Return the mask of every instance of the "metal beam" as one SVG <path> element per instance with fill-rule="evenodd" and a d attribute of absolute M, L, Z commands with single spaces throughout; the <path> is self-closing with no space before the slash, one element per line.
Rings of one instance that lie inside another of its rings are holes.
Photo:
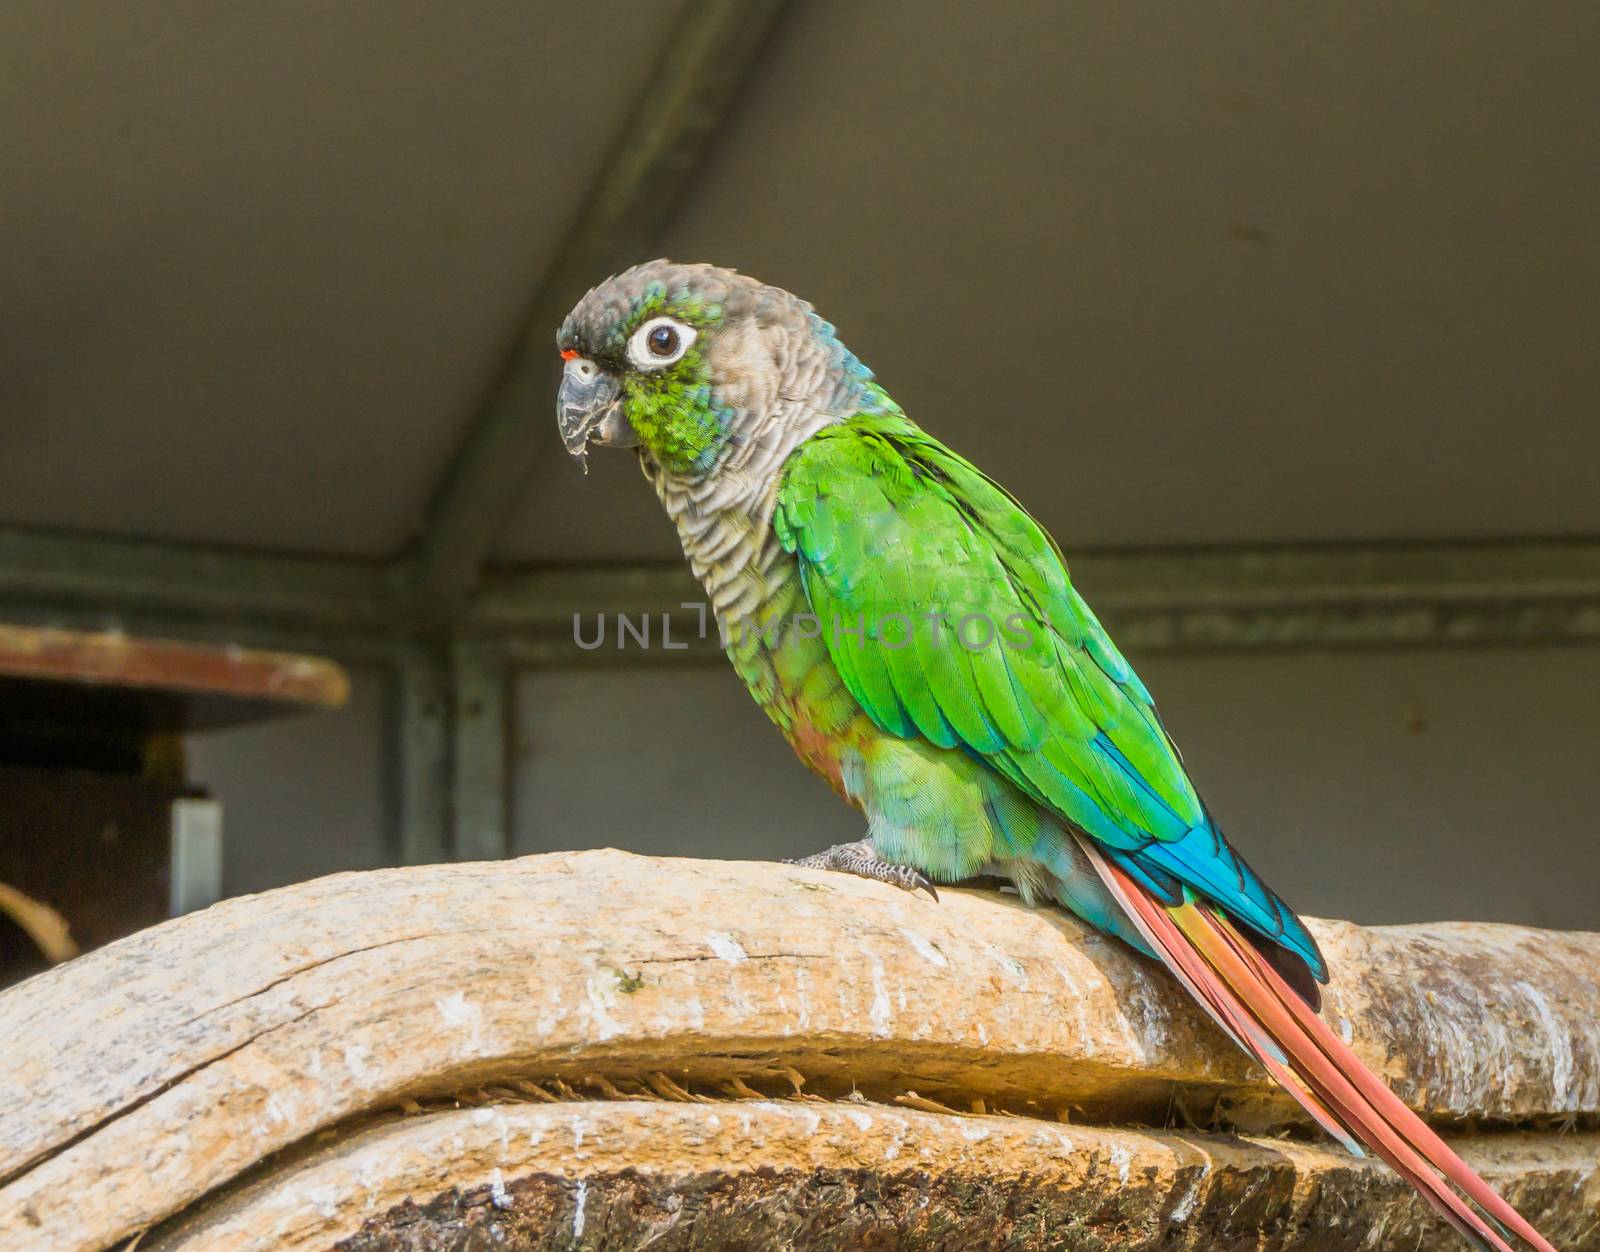
<path fill-rule="evenodd" d="M 304 630 L 389 632 L 403 602 L 404 580 L 385 562 L 293 556 L 123 538 L 98 537 L 13 527 L 0 529 L 0 604 L 138 613 L 176 619 L 192 618 L 245 623 L 294 623 Z"/>
<path fill-rule="evenodd" d="M 1090 551 L 1070 560 L 1075 581 L 1125 649 L 1141 652 L 1375 646 L 1600 641 L 1600 541 L 1541 541 L 1245 547 L 1155 551 Z M 681 565 L 492 571 L 467 611 L 471 629 L 506 636 L 518 664 L 563 665 L 669 663 L 717 656 L 714 624 L 701 642 L 698 609 L 680 607 L 702 601 L 698 587 Z M 617 616 L 652 619 L 656 645 L 646 649 L 617 633 Z M 659 647 L 662 614 L 669 616 L 674 640 L 691 643 L 684 651 Z M 606 634 L 600 647 L 584 647 L 596 638 L 603 618 Z"/>
<path fill-rule="evenodd" d="M 553 398 L 557 375 L 553 337 L 561 320 L 577 298 L 594 283 L 627 264 L 645 260 L 783 7 L 783 0 L 690 0 L 627 120 L 552 268 L 540 283 L 510 358 L 435 494 L 427 514 L 415 566 L 418 601 L 425 610 L 447 615 L 476 584 L 484 563 L 554 433 Z"/>
<path fill-rule="evenodd" d="M 438 649 L 421 645 L 407 649 L 395 671 L 390 722 L 392 740 L 390 758 L 395 777 L 391 792 L 397 809 L 390 824 L 398 833 L 398 860 L 400 864 L 427 864 L 449 859 L 450 844 L 451 690 L 448 662 Z"/>
<path fill-rule="evenodd" d="M 674 563 L 491 570 L 467 609 L 467 619 L 473 628 L 492 632 L 570 638 L 575 616 L 679 612 L 682 604 L 703 602 L 704 593 L 683 562 Z"/>
<path fill-rule="evenodd" d="M 1600 540 L 1543 540 L 1080 552 L 1070 560 L 1076 582 L 1121 638 L 1151 648 L 1221 647 L 1600 638 Z M 13 621 L 155 634 L 333 654 L 342 658 L 392 660 L 411 640 L 449 638 L 437 618 L 413 612 L 397 570 L 383 562 L 296 556 L 0 527 L 0 612 Z M 699 588 L 682 564 L 491 570 L 462 615 L 461 627 L 473 635 L 511 638 L 518 653 L 588 663 L 638 648 L 582 650 L 573 643 L 574 615 L 592 616 L 647 615 L 673 614 L 673 642 L 697 641 Z M 679 650 L 656 648 L 670 662 Z"/>
<path fill-rule="evenodd" d="M 1414 543 L 1268 547 L 1162 552 L 1088 553 L 1073 563 L 1076 583 L 1130 651 L 1187 651 L 1267 648 L 1576 642 L 1600 640 L 1600 541 L 1488 541 L 1472 543 Z"/>
<path fill-rule="evenodd" d="M 452 647 L 453 695 L 451 792 L 452 796 L 452 853 L 457 860 L 499 859 L 510 852 L 509 811 L 509 714 L 511 670 L 505 647 L 499 640 L 458 639 Z"/>

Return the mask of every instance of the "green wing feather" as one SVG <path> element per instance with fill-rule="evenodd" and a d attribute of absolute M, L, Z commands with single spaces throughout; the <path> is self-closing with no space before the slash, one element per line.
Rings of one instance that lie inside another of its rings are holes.
<path fill-rule="evenodd" d="M 775 521 L 784 546 L 800 557 L 804 587 L 846 685 L 879 728 L 898 736 L 917 734 L 944 748 L 963 746 L 985 757 L 1025 791 L 1113 847 L 1138 848 L 1154 839 L 1179 838 L 1204 820 L 1204 811 L 1147 692 L 1074 588 L 1055 544 L 1005 491 L 903 417 L 873 415 L 822 431 L 789 463 Z"/>
<path fill-rule="evenodd" d="M 782 545 L 798 558 L 805 591 L 844 684 L 881 731 L 975 754 L 1026 794 L 1118 854 L 1151 889 L 1173 898 L 1184 881 L 1322 969 L 1314 940 L 1216 832 L 1154 707 L 1149 693 L 1071 583 L 1064 559 L 1053 541 L 1007 492 L 897 412 L 863 415 L 811 437 L 787 465 L 773 521 Z"/>

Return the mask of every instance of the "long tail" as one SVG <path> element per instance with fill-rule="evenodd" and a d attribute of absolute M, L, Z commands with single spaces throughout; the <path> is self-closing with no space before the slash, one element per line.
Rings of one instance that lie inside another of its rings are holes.
<path fill-rule="evenodd" d="M 1109 890 L 1165 964 L 1224 1031 L 1266 1068 L 1323 1128 L 1355 1155 L 1364 1155 L 1363 1144 L 1398 1172 L 1477 1249 L 1513 1252 L 1506 1235 L 1510 1231 L 1540 1252 L 1556 1252 L 1550 1243 L 1493 1190 L 1339 1040 L 1222 911 L 1186 891 L 1184 903 L 1174 906 L 1158 900 L 1101 853 L 1090 839 L 1079 838 L 1088 857 Z"/>

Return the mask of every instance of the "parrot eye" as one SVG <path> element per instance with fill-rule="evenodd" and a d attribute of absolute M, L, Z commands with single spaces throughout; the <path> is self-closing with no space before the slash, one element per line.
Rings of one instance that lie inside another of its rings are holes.
<path fill-rule="evenodd" d="M 651 318 L 641 325 L 630 338 L 627 348 L 628 358 L 635 367 L 642 370 L 660 369 L 681 359 L 698 336 L 695 328 L 669 317 Z"/>

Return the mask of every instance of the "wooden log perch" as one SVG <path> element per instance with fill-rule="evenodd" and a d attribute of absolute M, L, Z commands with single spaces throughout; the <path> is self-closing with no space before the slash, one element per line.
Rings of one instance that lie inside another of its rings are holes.
<path fill-rule="evenodd" d="M 937 903 L 878 884 L 781 865 L 647 858 L 608 851 L 339 875 L 217 905 L 99 949 L 0 995 L 0 1248 L 71 1250 L 294 1249 L 855 1247 L 1130 1249 L 1452 1248 L 1451 1236 L 1384 1170 L 1300 1133 L 1294 1110 L 1154 966 L 1064 917 L 991 892 L 948 890 Z M 1414 1108 L 1447 1127 L 1458 1149 L 1566 1250 L 1600 1248 L 1600 935 L 1460 924 L 1368 929 L 1313 922 L 1337 974 L 1323 1014 Z"/>

